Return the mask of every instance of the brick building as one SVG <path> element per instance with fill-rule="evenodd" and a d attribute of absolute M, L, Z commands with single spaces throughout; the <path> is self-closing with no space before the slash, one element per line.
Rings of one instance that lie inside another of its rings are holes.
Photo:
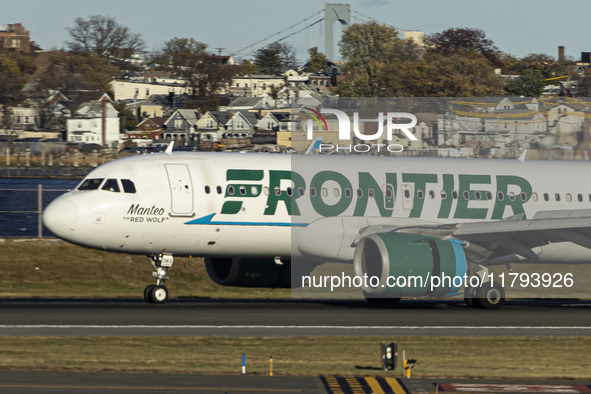
<path fill-rule="evenodd" d="M 24 26 L 20 23 L 16 23 L 14 24 L 0 25 L 0 40 L 3 40 L 5 48 L 27 53 L 32 52 L 32 48 L 30 38 L 30 32 L 24 28 Z"/>

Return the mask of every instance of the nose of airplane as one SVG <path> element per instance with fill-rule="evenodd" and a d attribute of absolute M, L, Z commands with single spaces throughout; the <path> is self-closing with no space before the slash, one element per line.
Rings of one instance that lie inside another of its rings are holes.
<path fill-rule="evenodd" d="M 65 239 L 70 239 L 77 228 L 78 222 L 78 208 L 74 202 L 67 196 L 62 196 L 50 203 L 43 213 L 43 224 L 56 236 Z"/>

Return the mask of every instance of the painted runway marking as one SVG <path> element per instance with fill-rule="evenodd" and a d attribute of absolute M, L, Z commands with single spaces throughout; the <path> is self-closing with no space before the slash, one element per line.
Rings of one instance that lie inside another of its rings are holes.
<path fill-rule="evenodd" d="M 591 393 L 591 389 L 587 386 L 581 385 L 548 385 L 540 384 L 536 385 L 526 384 L 486 384 L 458 383 L 441 383 L 440 387 L 446 391 L 473 392 L 515 393 L 571 393 L 575 394 L 584 393 Z"/>
<path fill-rule="evenodd" d="M 399 379 L 388 377 L 354 377 L 332 376 L 319 376 L 328 394 L 409 394 Z"/>
<path fill-rule="evenodd" d="M 78 325 L 74 324 L 62 325 L 48 325 L 44 324 L 36 325 L 20 325 L 0 325 L 0 329 L 14 329 L 18 328 L 29 329 L 67 329 L 71 328 L 80 329 L 168 329 L 306 329 L 335 330 L 333 329 L 354 330 L 381 330 L 385 329 L 390 330 L 447 330 L 451 329 L 468 330 L 489 330 L 493 329 L 514 330 L 591 330 L 591 326 L 355 326 L 321 325 L 317 326 L 313 325 Z"/>

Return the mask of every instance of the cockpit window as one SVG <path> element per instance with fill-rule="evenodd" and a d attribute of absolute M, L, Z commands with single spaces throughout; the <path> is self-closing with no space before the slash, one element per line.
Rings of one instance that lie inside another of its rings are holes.
<path fill-rule="evenodd" d="M 104 184 L 102 188 L 102 190 L 104 190 L 112 192 L 120 192 L 120 189 L 117 179 L 107 179 Z"/>
<path fill-rule="evenodd" d="M 82 184 L 78 187 L 78 190 L 97 190 L 101 184 L 103 182 L 104 178 L 96 178 L 92 179 L 88 179 L 84 180 Z"/>
<path fill-rule="evenodd" d="M 127 179 L 122 179 L 121 182 L 125 193 L 136 193 L 136 189 L 134 184 L 131 180 Z"/>

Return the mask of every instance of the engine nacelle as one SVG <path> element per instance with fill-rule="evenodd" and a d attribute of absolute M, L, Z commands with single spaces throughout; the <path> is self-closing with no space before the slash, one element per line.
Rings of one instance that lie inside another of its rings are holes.
<path fill-rule="evenodd" d="M 390 232 L 372 234 L 362 238 L 357 245 L 354 256 L 355 276 L 379 277 L 379 284 L 374 281 L 370 286 L 369 281 L 362 287 L 366 297 L 388 298 L 403 297 L 442 296 L 454 294 L 462 285 L 461 281 L 455 280 L 437 282 L 433 277 L 463 277 L 466 272 L 466 259 L 462 242 L 455 240 L 443 240 L 433 237 L 403 233 Z"/>
<path fill-rule="evenodd" d="M 215 283 L 226 286 L 254 287 L 277 288 L 289 288 L 291 285 L 291 265 L 289 260 L 281 260 L 279 265 L 274 259 L 254 258 L 205 258 L 205 263 L 208 275 Z"/>

